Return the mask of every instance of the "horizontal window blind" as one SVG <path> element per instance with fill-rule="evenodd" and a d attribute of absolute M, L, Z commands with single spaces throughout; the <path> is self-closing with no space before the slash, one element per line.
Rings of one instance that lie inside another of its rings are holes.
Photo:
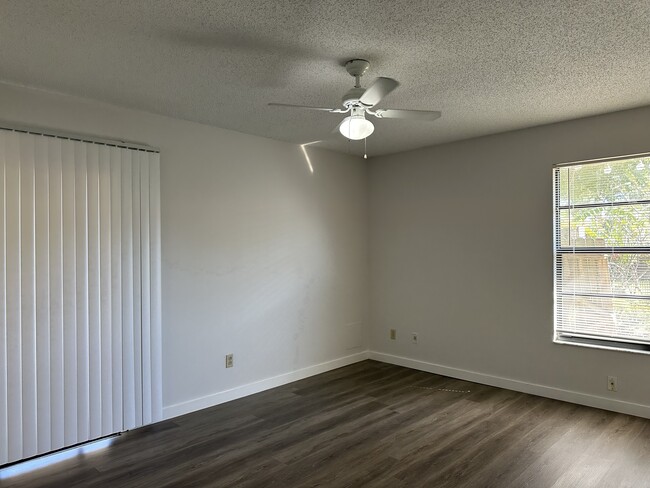
<path fill-rule="evenodd" d="M 650 349 L 650 252 L 650 157 L 644 156 L 554 167 L 555 315 L 556 340 L 631 349 Z"/>
<path fill-rule="evenodd" d="M 157 421 L 162 416 L 160 310 L 160 232 L 159 153 L 9 130 L 0 130 L 0 353 L 0 465 Z"/>

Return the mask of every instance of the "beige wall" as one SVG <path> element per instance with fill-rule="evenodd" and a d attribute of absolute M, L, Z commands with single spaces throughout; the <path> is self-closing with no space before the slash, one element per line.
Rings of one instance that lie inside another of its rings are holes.
<path fill-rule="evenodd" d="M 589 396 L 650 406 L 650 356 L 553 344 L 552 167 L 554 163 L 650 151 L 650 107 L 454 143 L 373 159 L 370 169 L 372 350 L 442 367 L 437 369 L 508 386 L 523 389 L 530 383 L 551 389 L 529 389 L 558 397 L 590 401 Z M 618 393 L 607 392 L 606 375 L 618 376 Z M 389 340 L 389 327 L 398 329 L 398 341 Z M 410 343 L 409 333 L 418 332 L 419 344 Z M 601 398 L 595 398 L 592 404 L 607 405 Z M 583 394 L 579 399 L 560 390 Z M 650 412 L 630 406 L 629 411 Z"/>
<path fill-rule="evenodd" d="M 0 85 L 0 121 L 144 143 L 161 149 L 163 352 L 164 404 L 172 415 L 239 395 L 219 396 L 220 392 L 358 353 L 366 349 L 364 328 L 367 323 L 367 167 L 362 159 L 309 148 L 315 171 L 311 174 L 299 146 L 56 94 Z M 235 353 L 235 368 L 224 369 L 224 355 Z M 242 394 L 259 388 L 241 389 Z"/>

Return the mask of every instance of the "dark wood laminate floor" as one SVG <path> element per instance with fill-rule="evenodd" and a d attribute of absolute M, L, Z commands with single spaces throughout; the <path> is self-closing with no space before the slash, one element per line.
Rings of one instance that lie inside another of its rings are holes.
<path fill-rule="evenodd" d="M 252 396 L 123 434 L 106 450 L 79 457 L 30 474 L 4 480 L 1 486 L 22 487 L 208 487 L 437 487 L 517 487 L 650 487 L 650 420 L 594 409 L 453 379 L 372 361 L 365 361 Z"/>

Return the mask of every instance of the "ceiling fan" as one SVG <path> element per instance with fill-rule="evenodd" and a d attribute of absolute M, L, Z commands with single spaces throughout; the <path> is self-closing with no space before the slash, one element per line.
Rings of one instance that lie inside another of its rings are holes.
<path fill-rule="evenodd" d="M 342 98 L 343 108 L 329 108 L 277 103 L 269 103 L 270 106 L 277 106 L 322 111 L 339 114 L 349 113 L 337 127 L 338 131 L 348 139 L 357 140 L 363 139 L 371 135 L 375 129 L 373 123 L 366 119 L 366 114 L 385 119 L 403 119 L 425 121 L 432 121 L 438 119 L 442 113 L 438 111 L 394 109 L 373 109 L 384 97 L 396 88 L 399 84 L 396 80 L 384 77 L 377 77 L 372 84 L 366 88 L 361 87 L 360 79 L 370 67 L 370 63 L 363 59 L 352 59 L 345 64 L 346 71 L 355 78 L 355 85 Z"/>

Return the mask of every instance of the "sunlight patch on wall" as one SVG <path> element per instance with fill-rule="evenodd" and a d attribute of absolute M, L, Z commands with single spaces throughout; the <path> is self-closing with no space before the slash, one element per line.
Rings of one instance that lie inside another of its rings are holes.
<path fill-rule="evenodd" d="M 304 143 L 306 144 L 301 144 L 300 147 L 303 153 L 309 169 L 313 175 L 314 171 L 313 165 L 307 152 L 306 147 L 307 146 L 315 144 L 320 142 L 322 141 L 312 141 L 314 142 Z"/>

